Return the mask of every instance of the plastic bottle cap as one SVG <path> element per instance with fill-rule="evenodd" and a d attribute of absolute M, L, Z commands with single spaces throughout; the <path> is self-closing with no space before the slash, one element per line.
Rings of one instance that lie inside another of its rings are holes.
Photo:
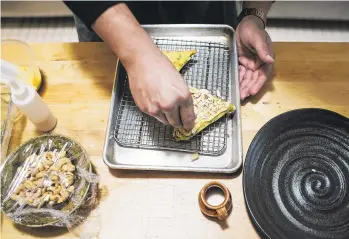
<path fill-rule="evenodd" d="M 14 65 L 14 64 L 2 59 L 1 60 L 1 82 L 3 82 L 11 88 L 11 97 L 18 101 L 22 101 L 26 99 L 29 95 L 29 90 L 27 86 L 22 82 L 20 82 L 16 80 L 19 74 L 19 70 L 18 66 Z"/>
<path fill-rule="evenodd" d="M 22 101 L 28 98 L 30 93 L 28 87 L 26 85 L 18 84 L 18 88 L 14 88 L 11 84 L 11 97 L 15 98 L 18 101 Z"/>

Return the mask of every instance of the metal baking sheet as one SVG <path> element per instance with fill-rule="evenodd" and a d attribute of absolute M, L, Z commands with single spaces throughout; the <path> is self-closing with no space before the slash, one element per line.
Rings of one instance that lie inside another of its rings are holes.
<path fill-rule="evenodd" d="M 237 51 L 234 30 L 228 26 L 222 25 L 149 25 L 143 27 L 161 50 L 183 50 L 196 49 L 197 52 L 189 63 L 180 71 L 188 85 L 201 89 L 207 89 L 213 94 L 233 103 L 237 109 L 233 119 L 225 117 L 208 127 L 200 134 L 187 142 L 175 142 L 172 136 L 173 127 L 165 126 L 139 111 L 133 100 L 128 86 L 127 75 L 122 65 L 118 64 L 113 90 L 105 143 L 103 155 L 103 160 L 110 168 L 119 169 L 185 171 L 216 173 L 232 173 L 239 169 L 242 163 L 242 153 L 239 86 L 238 82 Z M 199 153 L 199 159 L 192 161 L 192 155 L 195 151 Z"/>

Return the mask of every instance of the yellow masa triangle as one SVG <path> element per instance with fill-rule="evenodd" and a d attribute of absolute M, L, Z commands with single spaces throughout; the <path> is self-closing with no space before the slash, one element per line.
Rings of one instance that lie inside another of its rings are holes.
<path fill-rule="evenodd" d="M 187 50 L 185 51 L 162 51 L 162 52 L 172 63 L 175 67 L 177 71 L 180 71 L 183 67 L 191 58 L 197 51 L 195 50 Z"/>
<path fill-rule="evenodd" d="M 173 134 L 176 141 L 184 141 L 190 139 L 202 131 L 208 126 L 221 118 L 228 113 L 233 112 L 236 110 L 235 106 L 227 101 L 220 98 L 211 94 L 208 90 L 202 89 L 197 89 L 190 86 L 190 90 L 193 99 L 194 111 L 197 117 L 195 121 L 194 127 L 192 130 L 188 130 L 180 128 L 175 128 Z"/>

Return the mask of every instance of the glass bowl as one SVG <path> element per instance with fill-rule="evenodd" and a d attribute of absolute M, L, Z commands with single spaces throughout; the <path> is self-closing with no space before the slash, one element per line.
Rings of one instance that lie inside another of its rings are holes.
<path fill-rule="evenodd" d="M 92 170 L 90 160 L 86 151 L 79 143 L 72 139 L 62 135 L 55 134 L 53 135 L 45 135 L 33 138 L 21 145 L 12 153 L 8 156 L 5 162 L 1 167 L 1 210 L 16 223 L 31 227 L 39 227 L 51 225 L 56 225 L 60 223 L 66 223 L 72 218 L 73 214 L 82 204 L 86 198 L 92 181 L 88 178 Z M 75 179 L 73 184 L 75 189 L 66 201 L 52 206 L 47 203 L 39 209 L 26 204 L 22 205 L 10 197 L 15 189 L 25 178 L 20 168 L 26 168 L 29 156 L 35 153 L 38 155 L 48 151 L 54 151 L 58 152 L 66 151 L 66 157 L 69 158 L 76 169 L 74 173 Z"/>

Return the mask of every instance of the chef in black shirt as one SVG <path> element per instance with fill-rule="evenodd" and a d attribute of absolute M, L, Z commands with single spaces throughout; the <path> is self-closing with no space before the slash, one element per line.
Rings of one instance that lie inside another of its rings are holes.
<path fill-rule="evenodd" d="M 187 85 L 182 77 L 175 69 L 169 60 L 164 56 L 140 25 L 147 24 L 226 24 L 236 29 L 239 59 L 240 96 L 242 100 L 249 96 L 254 95 L 259 91 L 271 73 L 274 56 L 271 40 L 268 34 L 265 30 L 267 13 L 274 1 L 247 1 L 242 4 L 243 10 L 237 18 L 235 1 L 177 1 L 173 2 L 167 1 L 139 2 L 129 1 L 64 1 L 74 14 L 80 41 L 105 41 L 120 60 L 128 73 L 130 89 L 136 104 L 142 111 L 156 118 L 165 124 L 169 124 L 175 127 L 183 127 L 189 130 L 194 126 L 195 117 L 192 99 Z"/>

